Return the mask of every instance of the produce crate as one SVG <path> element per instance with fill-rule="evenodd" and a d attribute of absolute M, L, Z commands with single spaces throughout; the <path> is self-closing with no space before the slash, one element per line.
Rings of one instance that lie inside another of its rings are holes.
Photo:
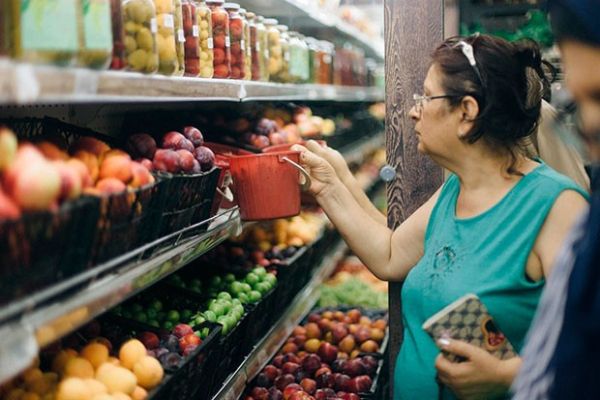
<path fill-rule="evenodd" d="M 216 167 L 208 171 L 200 174 L 186 175 L 179 174 L 175 175 L 169 174 L 160 174 L 159 176 L 168 180 L 167 193 L 158 225 L 158 236 L 161 237 L 180 230 L 192 224 L 206 220 L 209 216 L 215 196 L 220 170 Z"/>
<path fill-rule="evenodd" d="M 90 260 L 91 245 L 99 215 L 99 199 L 85 196 L 63 204 L 58 211 L 29 213 L 16 220 L 8 220 L 0 222 L 0 305 L 15 300 L 82 272 Z"/>
<path fill-rule="evenodd" d="M 165 377 L 161 383 L 149 393 L 149 399 L 160 400 L 174 400 L 201 399 L 208 398 L 213 382 L 216 370 L 209 368 L 209 361 L 221 353 L 219 346 L 219 338 L 221 334 L 221 324 L 205 322 L 198 328 L 210 328 L 210 333 L 196 350 L 183 359 L 183 363 L 177 367 L 165 367 Z M 139 322 L 114 315 L 107 315 L 102 318 L 104 322 L 118 327 L 124 340 L 146 331 L 155 333 L 160 336 L 165 334 L 165 331 Z"/>
<path fill-rule="evenodd" d="M 266 293 L 258 303 L 248 305 L 247 314 L 248 320 L 247 324 L 248 328 L 244 338 L 245 341 L 241 351 L 245 355 L 249 354 L 259 340 L 263 338 L 264 334 L 279 318 L 284 309 L 281 305 L 280 299 L 275 296 L 277 289 L 277 285 Z"/>
<path fill-rule="evenodd" d="M 278 282 L 276 289 L 275 297 L 280 305 L 289 305 L 298 293 L 305 285 L 309 278 L 310 273 L 306 269 L 306 263 L 309 258 L 310 250 L 307 246 L 301 248 L 291 257 L 283 261 L 277 268 L 277 276 Z"/>

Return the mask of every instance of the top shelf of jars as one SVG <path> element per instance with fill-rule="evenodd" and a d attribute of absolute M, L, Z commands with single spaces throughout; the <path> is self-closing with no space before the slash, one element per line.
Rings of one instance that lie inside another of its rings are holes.
<path fill-rule="evenodd" d="M 359 48 L 345 45 L 337 48 L 331 42 L 303 36 L 272 18 L 266 18 L 240 8 L 239 4 L 213 0 L 97 0 L 90 2 L 63 0 L 56 2 L 32 2 L 21 0 L 1 0 L 0 23 L 10 35 L 0 35 L 0 102 L 23 104 L 44 102 L 158 101 L 206 99 L 241 101 L 250 99 L 373 100 L 381 99 L 383 91 L 371 88 L 382 81 L 379 71 Z"/>

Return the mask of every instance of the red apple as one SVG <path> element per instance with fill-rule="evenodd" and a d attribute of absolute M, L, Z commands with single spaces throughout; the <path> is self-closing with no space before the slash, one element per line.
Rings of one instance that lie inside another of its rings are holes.
<path fill-rule="evenodd" d="M 346 327 L 341 323 L 335 324 L 332 329 L 333 341 L 334 344 L 338 344 L 342 339 L 348 335 L 348 331 Z"/>
<path fill-rule="evenodd" d="M 365 373 L 369 375 L 373 375 L 376 371 L 379 363 L 377 359 L 372 356 L 368 355 L 361 357 L 360 360 L 363 366 Z"/>
<path fill-rule="evenodd" d="M 317 353 L 321 359 L 323 361 L 329 364 L 333 363 L 337 358 L 338 351 L 337 347 L 332 345 L 332 344 L 325 342 L 323 342 L 319 348 L 318 352 Z"/>
<path fill-rule="evenodd" d="M 179 339 L 179 346 L 182 353 L 185 349 L 185 348 L 191 345 L 194 345 L 199 346 L 201 343 L 201 339 L 193 333 L 186 335 Z"/>
<path fill-rule="evenodd" d="M 316 377 L 315 378 L 315 379 L 319 388 L 335 388 L 336 382 L 336 380 L 334 374 L 330 373 L 324 373 Z"/>
<path fill-rule="evenodd" d="M 277 377 L 281 375 L 282 372 L 278 368 L 273 365 L 267 365 L 263 370 L 263 372 L 266 376 L 270 382 L 274 382 L 274 381 Z"/>
<path fill-rule="evenodd" d="M 275 387 L 271 387 L 269 390 L 269 400 L 283 400 L 283 392 Z"/>
<path fill-rule="evenodd" d="M 127 148 L 132 158 L 141 158 L 152 159 L 157 149 L 157 145 L 155 140 L 150 135 L 143 133 L 139 133 L 129 136 L 127 143 Z"/>
<path fill-rule="evenodd" d="M 195 147 L 202 146 L 204 143 L 204 139 L 202 134 L 200 130 L 195 127 L 191 126 L 185 126 L 184 129 L 183 133 L 186 138 L 192 142 L 192 143 Z"/>
<path fill-rule="evenodd" d="M 301 391 L 303 391 L 302 387 L 298 384 L 294 383 L 289 383 L 283 390 L 283 392 L 284 400 L 289 400 L 294 393 Z"/>
<path fill-rule="evenodd" d="M 334 372 L 343 372 L 346 364 L 347 362 L 347 360 L 338 358 L 332 363 L 331 368 Z"/>
<path fill-rule="evenodd" d="M 182 354 L 185 358 L 186 357 L 195 351 L 199 346 L 200 345 L 192 344 L 185 347 Z"/>
<path fill-rule="evenodd" d="M 355 324 L 359 323 L 360 319 L 362 315 L 359 309 L 353 309 L 347 312 L 347 316 L 353 321 L 351 322 Z"/>
<path fill-rule="evenodd" d="M 358 343 L 362 343 L 370 339 L 371 333 L 370 329 L 363 326 L 358 329 L 358 330 L 354 335 L 355 338 Z"/>
<path fill-rule="evenodd" d="M 187 140 L 184 135 L 178 132 L 174 131 L 170 131 L 162 137 L 161 146 L 164 149 L 172 149 L 174 150 L 181 149 L 180 142 Z"/>
<path fill-rule="evenodd" d="M 273 358 L 272 363 L 276 368 L 280 368 L 282 367 L 284 363 L 283 358 L 285 356 L 281 355 L 277 355 L 277 356 Z"/>
<path fill-rule="evenodd" d="M 370 377 L 366 375 L 363 375 L 352 378 L 347 384 L 347 391 L 354 393 L 366 392 L 370 389 L 372 385 L 372 381 Z"/>
<path fill-rule="evenodd" d="M 271 386 L 274 380 L 270 380 L 268 376 L 263 372 L 262 372 L 257 375 L 255 382 L 255 385 L 259 387 L 263 387 L 267 388 Z"/>
<path fill-rule="evenodd" d="M 256 400 L 269 400 L 269 390 L 263 387 L 254 387 L 250 394 Z"/>
<path fill-rule="evenodd" d="M 293 375 L 289 374 L 285 374 L 280 376 L 275 379 L 274 384 L 276 388 L 283 391 L 288 385 L 293 383 L 295 382 L 295 378 Z"/>
<path fill-rule="evenodd" d="M 296 354 L 290 353 L 286 353 L 283 357 L 282 362 L 283 360 L 283 364 L 290 362 L 298 364 L 300 364 L 300 360 L 298 356 Z"/>
<path fill-rule="evenodd" d="M 304 370 L 311 374 L 315 372 L 319 369 L 321 365 L 321 361 L 319 356 L 315 354 L 308 354 L 302 361 L 302 366 Z"/>
<path fill-rule="evenodd" d="M 19 208 L 10 197 L 5 194 L 0 187 L 0 221 L 4 219 L 16 219 L 21 216 L 21 212 Z"/>
<path fill-rule="evenodd" d="M 193 334 L 194 333 L 193 329 L 190 325 L 186 324 L 177 324 L 173 329 L 172 333 L 180 339 L 189 334 Z"/>
<path fill-rule="evenodd" d="M 155 154 L 153 164 L 153 168 L 158 171 L 165 172 L 176 173 L 180 171 L 180 158 L 177 152 L 173 150 L 167 149 L 158 149 Z"/>
<path fill-rule="evenodd" d="M 321 315 L 320 315 L 316 313 L 310 313 L 308 317 L 308 321 L 311 322 L 317 323 L 321 318 Z"/>
<path fill-rule="evenodd" d="M 300 365 L 296 363 L 290 362 L 286 362 L 282 367 L 282 373 L 285 374 L 293 374 L 300 369 Z"/>
<path fill-rule="evenodd" d="M 316 379 L 317 378 L 322 375 L 325 374 L 331 374 L 331 369 L 327 367 L 321 367 L 317 371 L 316 370 L 314 375 Z"/>
<path fill-rule="evenodd" d="M 341 391 L 346 391 L 348 383 L 351 379 L 351 377 L 345 374 L 336 374 L 335 377 L 335 381 L 336 385 L 335 386 L 336 390 Z"/>
<path fill-rule="evenodd" d="M 153 169 L 153 164 L 151 160 L 146 158 L 136 159 L 137 163 L 138 162 L 148 169 L 150 171 L 154 170 Z"/>
<path fill-rule="evenodd" d="M 336 394 L 334 390 L 330 388 L 321 388 L 316 390 L 315 395 L 315 399 L 318 400 L 327 400 L 333 398 L 335 398 Z"/>
<path fill-rule="evenodd" d="M 338 397 L 342 399 L 343 400 L 360 400 L 360 397 L 355 393 L 349 393 L 343 392 L 345 393 L 338 393 Z"/>
<path fill-rule="evenodd" d="M 300 383 L 304 391 L 311 395 L 312 395 L 316 392 L 317 388 L 317 384 L 315 380 L 307 378 L 304 379 L 300 381 Z"/>
<path fill-rule="evenodd" d="M 343 372 L 351 377 L 355 377 L 365 373 L 364 367 L 362 361 L 359 359 L 354 359 L 348 360 L 345 364 L 343 370 Z"/>
<path fill-rule="evenodd" d="M 160 341 L 158 337 L 155 333 L 151 332 L 143 332 L 137 336 L 139 337 L 138 338 L 147 349 L 152 350 L 158 348 L 160 344 Z"/>
<path fill-rule="evenodd" d="M 305 325 L 306 337 L 308 339 L 321 339 L 322 334 L 321 329 L 320 329 L 318 324 L 313 322 L 311 322 Z"/>

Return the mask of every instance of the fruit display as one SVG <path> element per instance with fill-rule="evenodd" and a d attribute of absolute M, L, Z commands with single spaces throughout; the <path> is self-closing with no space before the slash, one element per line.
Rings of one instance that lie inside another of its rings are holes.
<path fill-rule="evenodd" d="M 112 48 L 113 44 L 111 22 L 110 0 L 103 0 L 91 1 L 83 1 L 80 7 L 81 17 L 79 23 L 80 50 L 78 56 L 78 65 L 96 69 L 102 69 L 107 68 L 111 61 Z"/>
<path fill-rule="evenodd" d="M 281 36 L 280 32 L 276 27 L 279 22 L 275 19 L 265 19 L 263 22 L 266 29 L 268 56 L 269 54 L 267 69 L 269 74 L 270 80 L 275 80 L 278 75 L 280 74 L 283 67 L 283 53 L 281 45 Z"/>
<path fill-rule="evenodd" d="M 252 49 L 250 29 L 250 24 L 248 20 L 248 14 L 250 14 L 254 18 L 254 13 L 248 13 L 247 10 L 242 8 L 241 7 L 240 12 L 241 16 L 242 14 L 244 24 L 243 37 L 244 48 L 245 50 L 244 80 L 252 80 Z"/>
<path fill-rule="evenodd" d="M 176 47 L 179 43 L 176 37 L 175 14 L 175 0 L 154 0 L 154 4 L 156 9 L 157 31 L 156 39 L 159 62 L 158 72 L 165 75 L 175 75 L 179 70 L 179 65 Z"/>
<path fill-rule="evenodd" d="M 372 389 L 373 381 L 381 361 L 378 353 L 386 335 L 387 321 L 380 318 L 373 320 L 356 308 L 346 312 L 329 310 L 311 313 L 304 324 L 296 327 L 279 352 L 257 376 L 247 389 L 243 400 L 268 399 L 272 398 L 298 400 L 303 399 L 360 399 L 358 393 L 367 393 Z"/>
<path fill-rule="evenodd" d="M 178 68 L 173 75 L 176 76 L 183 76 L 185 71 L 185 42 L 186 40 L 183 27 L 182 0 L 174 0 L 174 5 L 175 29 L 176 51 L 178 64 Z"/>
<path fill-rule="evenodd" d="M 240 8 L 239 4 L 233 3 L 225 3 L 223 7 L 227 10 L 229 17 L 230 45 L 230 79 L 244 79 L 246 67 L 246 48 L 244 39 L 245 21 L 239 12 Z"/>
<path fill-rule="evenodd" d="M 200 77 L 205 78 L 212 78 L 214 75 L 214 51 L 213 28 L 213 22 L 211 9 L 206 4 L 204 0 L 196 2 L 197 17 L 200 45 Z"/>
<path fill-rule="evenodd" d="M 157 27 L 156 10 L 152 0 L 123 0 L 123 15 L 125 36 L 124 39 L 127 61 L 127 69 L 138 72 L 151 73 L 158 72 L 159 58 L 157 46 Z M 173 45 L 173 55 L 174 53 L 174 43 Z"/>
<path fill-rule="evenodd" d="M 182 0 L 182 8 L 183 30 L 185 41 L 185 45 L 184 49 L 185 53 L 185 58 L 184 63 L 186 76 L 196 77 L 200 75 L 200 50 L 199 29 L 197 17 L 196 3 L 192 0 Z"/>
<path fill-rule="evenodd" d="M 213 77 L 224 79 L 229 78 L 231 74 L 230 34 L 229 19 L 229 13 L 223 8 L 224 0 L 209 0 L 205 3 L 210 7 L 212 24 L 213 54 Z"/>
<path fill-rule="evenodd" d="M 46 367 L 40 368 L 40 359 L 36 360 L 32 366 L 18 377 L 2 386 L 0 393 L 2 399 L 44 399 L 67 400 L 121 399 L 142 400 L 148 398 L 148 393 L 162 382 L 164 374 L 163 367 L 154 357 L 147 355 L 147 349 L 139 340 L 133 339 L 124 343 L 117 352 L 112 353 L 112 345 L 106 338 L 98 338 L 89 341 L 79 352 L 72 348 L 63 348 L 56 352 Z"/>

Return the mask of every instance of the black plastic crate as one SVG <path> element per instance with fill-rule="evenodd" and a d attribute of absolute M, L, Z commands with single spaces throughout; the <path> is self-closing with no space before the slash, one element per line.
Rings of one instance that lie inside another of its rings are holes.
<path fill-rule="evenodd" d="M 254 304 L 249 304 L 247 310 L 247 315 L 248 319 L 247 324 L 248 328 L 244 337 L 244 343 L 242 347 L 241 352 L 245 355 L 249 354 L 258 342 L 270 328 L 284 310 L 280 303 L 275 295 L 277 285 L 262 297 L 260 301 Z"/>

